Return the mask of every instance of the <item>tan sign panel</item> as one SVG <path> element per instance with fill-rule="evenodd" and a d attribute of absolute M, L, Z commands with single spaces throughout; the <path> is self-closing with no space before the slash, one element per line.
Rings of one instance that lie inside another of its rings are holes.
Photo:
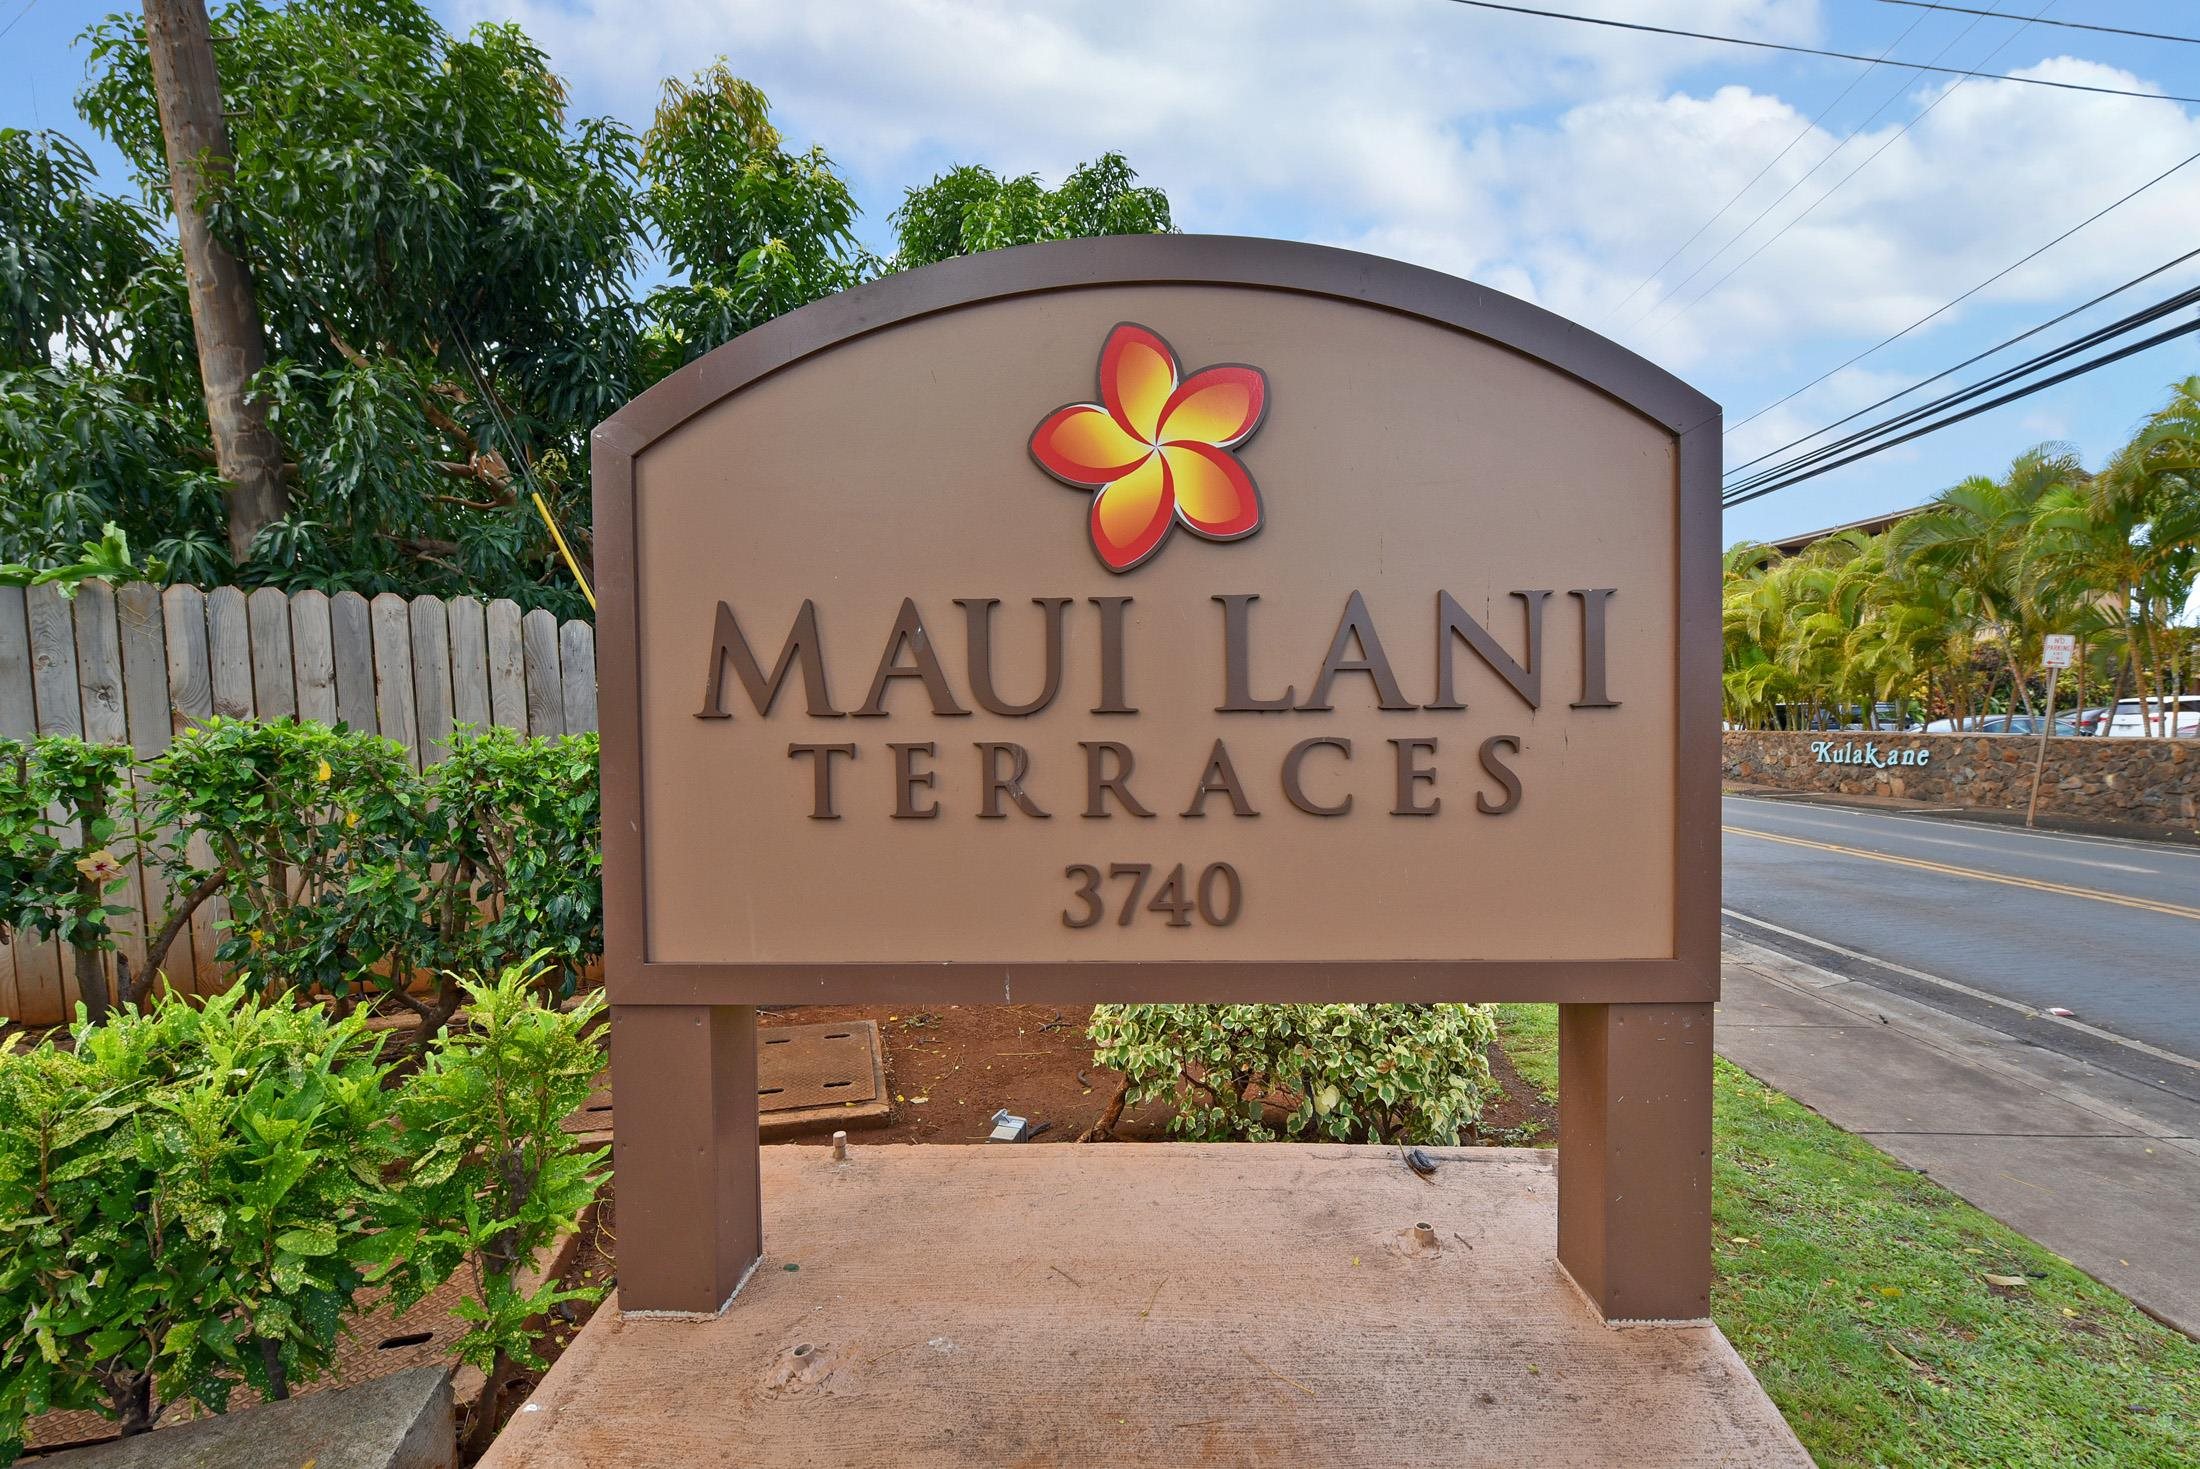
<path fill-rule="evenodd" d="M 1008 251 L 849 294 L 770 324 L 661 385 L 598 430 L 597 449 L 611 986 L 620 1003 L 850 999 L 1705 999 L 1716 986 L 1716 408 L 1646 364 L 1533 308 L 1427 272 L 1306 246 L 1158 237 Z"/>

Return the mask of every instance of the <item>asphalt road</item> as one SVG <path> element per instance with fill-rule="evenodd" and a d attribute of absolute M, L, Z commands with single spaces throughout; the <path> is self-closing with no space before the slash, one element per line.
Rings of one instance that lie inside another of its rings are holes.
<path fill-rule="evenodd" d="M 1729 796 L 1724 802 L 1724 903 L 1730 932 L 2200 1100 L 2200 1066 L 2200 1046 L 2200 850 L 2143 842 L 2035 832 L 1911 814 Z M 2051 1006 L 2074 1011 L 2073 1022 L 2055 1022 L 2039 1014 Z"/>

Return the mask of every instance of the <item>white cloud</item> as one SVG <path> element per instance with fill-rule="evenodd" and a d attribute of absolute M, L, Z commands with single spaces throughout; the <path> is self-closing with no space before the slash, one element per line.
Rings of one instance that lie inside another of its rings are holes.
<path fill-rule="evenodd" d="M 661 0 L 459 0 L 462 16 L 518 19 L 566 71 L 628 118 L 647 116 L 660 77 L 691 71 L 721 55 L 768 90 L 784 115 L 868 180 L 896 185 L 942 157 L 977 159 L 1004 170 L 1053 172 L 1112 147 L 1169 190 L 1189 228 L 1225 229 L 1250 211 L 1286 207 L 1320 220 L 1440 219 L 1454 231 L 1469 195 L 1473 131 L 1483 121 L 1526 108 L 1654 87 L 1703 57 L 1703 45 L 1416 0 L 1225 0 L 1041 6 L 1009 0 Z M 1818 0 L 1639 0 L 1630 16 L 1785 40 L 1810 40 L 1819 28 Z"/>
<path fill-rule="evenodd" d="M 771 94 L 791 133 L 822 144 L 854 172 L 876 209 L 950 159 L 1050 175 L 1112 147 L 1170 193 L 1186 229 L 1291 234 L 1393 254 L 1475 278 L 1581 319 L 1686 372 L 1718 377 L 1740 414 L 1864 344 L 1900 329 L 2176 160 L 2200 149 L 2200 121 L 2179 106 L 1978 81 L 1915 86 L 1835 154 L 1845 130 L 1900 86 L 1899 74 L 1873 73 L 1828 128 L 1815 126 L 1652 288 L 1614 312 L 1631 290 L 1803 129 L 1810 112 L 1758 86 L 1677 87 L 1701 69 L 1740 79 L 1786 74 L 1761 54 L 1415 0 L 1028 5 L 1007 0 L 629 0 L 458 0 L 462 12 L 518 18 L 595 105 L 646 120 L 659 80 L 725 57 Z M 2106 287 L 2175 254 L 2200 212 L 2200 164 L 1938 321 L 1937 332 L 1992 304 L 2062 302 Z M 1818 0 L 1640 0 L 1624 10 L 1629 19 L 1808 43 L 1825 39 Z M 1734 447 L 1777 443 L 1888 390 L 1860 373 L 1837 378 L 1766 419 Z M 2132 89 L 2142 80 L 2098 63 L 2060 56 L 2024 74 Z M 1668 302 L 1659 298 L 1756 213 L 1830 154 L 1831 160 Z M 1690 301 L 1764 244 L 1731 279 Z"/>

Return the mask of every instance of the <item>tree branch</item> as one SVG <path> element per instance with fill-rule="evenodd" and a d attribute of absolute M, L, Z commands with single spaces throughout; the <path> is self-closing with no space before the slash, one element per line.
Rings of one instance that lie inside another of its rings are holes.
<path fill-rule="evenodd" d="M 190 918 L 200 906 L 226 885 L 228 873 L 218 870 L 203 877 L 185 896 L 180 906 L 173 909 L 148 945 L 144 967 L 130 987 L 127 999 L 131 1004 L 142 1004 L 159 974 L 166 955 Z"/>

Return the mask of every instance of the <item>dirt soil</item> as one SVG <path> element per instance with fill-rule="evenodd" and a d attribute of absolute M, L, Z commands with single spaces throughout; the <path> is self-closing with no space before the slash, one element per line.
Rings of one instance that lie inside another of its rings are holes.
<path fill-rule="evenodd" d="M 854 1005 L 798 1007 L 763 1013 L 759 1026 L 870 1019 L 879 1025 L 892 1111 L 889 1126 L 851 1133 L 853 1145 L 887 1142 L 982 1143 L 991 1132 L 993 1113 L 1003 1108 L 1046 1130 L 1030 1141 L 1041 1143 L 1072 1142 L 1096 1121 L 1120 1082 L 1120 1073 L 1094 1066 L 1087 1031 L 1091 1006 L 946 1006 L 916 1010 Z M 1556 1108 L 1521 1078 L 1495 1046 L 1489 1059 L 1502 1095 L 1492 1099 L 1477 1130 L 1461 1142 L 1518 1146 L 1556 1143 Z M 1170 1106 L 1159 1101 L 1126 1109 L 1113 1134 L 1124 1142 L 1166 1140 Z M 788 1142 L 816 1145 L 830 1140 L 828 1129 Z"/>
<path fill-rule="evenodd" d="M 852 1132 L 851 1143 L 865 1145 L 885 1142 L 982 1143 L 991 1134 L 993 1113 L 1004 1108 L 1042 1131 L 1030 1142 L 1070 1143 L 1094 1123 L 1119 1084 L 1120 1074 L 1094 1066 L 1088 1037 L 1090 1006 L 941 1006 L 922 1010 L 850 1005 L 798 1007 L 761 1014 L 759 1026 L 868 1019 L 878 1023 L 892 1108 L 889 1126 Z M 1159 1103 L 1127 1110 L 1114 1132 L 1121 1139 L 1143 1141 L 1164 1139 L 1169 1107 Z M 829 1142 L 829 1128 L 814 1136 L 787 1140 L 798 1145 Z"/>

